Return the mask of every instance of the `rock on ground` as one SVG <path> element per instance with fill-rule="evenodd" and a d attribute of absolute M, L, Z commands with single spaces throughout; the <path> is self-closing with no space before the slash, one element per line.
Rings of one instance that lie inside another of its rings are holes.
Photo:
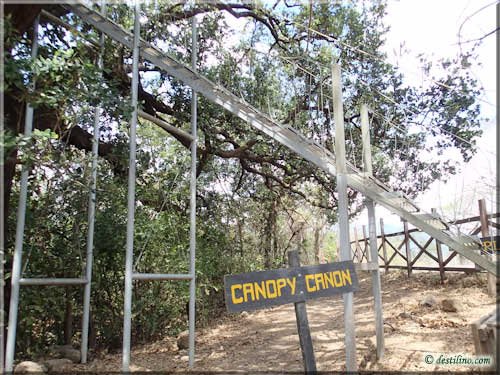
<path fill-rule="evenodd" d="M 51 359 L 44 362 L 44 364 L 47 368 L 49 372 L 61 372 L 66 371 L 68 370 L 70 365 L 73 363 L 70 359 L 66 358 L 61 358 L 59 359 Z"/>
<path fill-rule="evenodd" d="M 187 330 L 180 333 L 177 338 L 177 345 L 179 350 L 188 349 L 189 345 L 189 330 L 188 332 Z"/>
<path fill-rule="evenodd" d="M 30 361 L 23 361 L 16 365 L 14 370 L 14 374 L 25 373 L 44 373 L 48 370 L 43 365 L 36 362 Z"/>
<path fill-rule="evenodd" d="M 436 306 L 437 302 L 435 297 L 432 295 L 428 295 L 421 301 L 421 305 L 429 307 L 433 307 Z"/>
<path fill-rule="evenodd" d="M 75 349 L 70 345 L 66 345 L 62 346 L 55 346 L 52 350 L 56 352 L 60 357 L 69 359 L 70 360 L 75 363 L 79 363 L 81 358 L 80 354 L 80 350 Z"/>
<path fill-rule="evenodd" d="M 457 312 L 458 310 L 457 305 L 455 300 L 451 299 L 443 299 L 441 303 L 441 309 L 446 312 Z"/>

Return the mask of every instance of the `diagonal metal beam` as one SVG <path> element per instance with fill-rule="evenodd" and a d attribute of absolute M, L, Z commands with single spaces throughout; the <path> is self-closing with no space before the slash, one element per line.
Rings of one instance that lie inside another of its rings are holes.
<path fill-rule="evenodd" d="M 238 117 L 331 175 L 336 175 L 335 159 L 334 154 L 315 142 L 307 138 L 294 129 L 288 126 L 283 126 L 242 99 L 162 51 L 148 42 L 140 40 L 140 54 L 145 59 L 203 95 L 209 100 L 221 106 Z M 468 244 L 448 232 L 436 228 L 415 216 L 414 211 L 419 208 L 409 199 L 400 194 L 398 199 L 391 198 L 392 190 L 380 181 L 374 178 L 368 178 L 351 164 L 347 164 L 347 181 L 348 185 L 430 235 L 487 271 L 497 276 L 497 264 L 476 252 L 482 248 L 479 243 Z M 98 13 L 80 3 L 63 5 L 68 9 L 99 30 L 126 47 L 132 48 L 133 36 L 121 27 Z"/>

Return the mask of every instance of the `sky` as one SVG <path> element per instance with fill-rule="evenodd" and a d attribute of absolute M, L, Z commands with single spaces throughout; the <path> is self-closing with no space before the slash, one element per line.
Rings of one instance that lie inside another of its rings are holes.
<path fill-rule="evenodd" d="M 435 62 L 441 58 L 454 57 L 460 52 L 461 48 L 465 50 L 473 44 L 466 41 L 482 37 L 496 28 L 495 9 L 495 1 L 489 0 L 388 0 L 388 7 L 385 22 L 390 28 L 385 46 L 389 61 L 399 66 L 409 84 L 418 86 L 424 82 L 417 56 L 422 53 Z M 432 208 L 451 219 L 477 215 L 477 199 L 486 198 L 488 211 L 492 212 L 495 206 L 493 185 L 495 184 L 496 120 L 495 94 L 496 90 L 496 53 L 495 34 L 485 38 L 477 51 L 479 64 L 471 68 L 471 72 L 484 88 L 480 103 L 481 107 L 481 116 L 485 118 L 482 125 L 484 134 L 477 142 L 479 150 L 469 163 L 461 165 L 459 173 L 445 181 L 436 181 L 429 190 L 416 199 L 420 207 L 428 211 Z M 386 231 L 399 230 L 402 226 L 400 218 L 381 207 L 377 207 L 377 217 L 383 217 L 388 227 Z M 232 29 L 243 32 L 246 22 L 242 19 L 235 19 L 229 16 L 228 21 Z M 366 211 L 363 211 L 359 216 L 351 221 L 351 226 L 360 226 L 367 223 Z M 402 43 L 408 52 L 404 54 L 399 53 Z M 238 31 L 234 37 L 238 38 Z"/>
<path fill-rule="evenodd" d="M 482 37 L 496 28 L 495 1 L 489 0 L 389 0 L 385 22 L 390 28 L 384 48 L 390 61 L 400 67 L 408 84 L 418 86 L 425 82 L 417 56 L 422 53 L 431 60 L 436 61 L 442 58 L 453 58 L 462 50 L 466 50 L 473 44 L 466 41 Z M 486 198 L 488 212 L 494 211 L 495 203 L 494 187 L 496 175 L 495 160 L 496 146 L 495 142 L 496 136 L 496 48 L 495 34 L 485 38 L 476 51 L 478 55 L 477 64 L 471 68 L 470 72 L 484 88 L 480 99 L 483 135 L 477 142 L 479 150 L 468 164 L 462 163 L 457 174 L 444 181 L 436 181 L 428 191 L 417 197 L 416 201 L 421 208 L 428 211 L 435 207 L 441 215 L 451 219 L 478 215 L 478 198 Z M 402 226 L 400 218 L 377 205 L 377 223 L 379 217 L 383 217 L 387 227 L 386 232 L 401 230 Z M 367 224 L 366 209 L 358 217 L 351 220 L 351 227 Z M 230 25 L 237 30 L 245 29 L 243 20 L 228 19 Z M 400 53 L 402 44 L 408 53 Z M 451 151 L 450 158 L 456 158 Z"/>
<path fill-rule="evenodd" d="M 479 38 L 496 28 L 495 9 L 495 2 L 490 0 L 389 0 L 386 22 L 391 28 L 387 36 L 386 51 L 391 62 L 398 64 L 410 83 L 421 83 L 422 78 L 416 55 L 422 53 L 436 60 L 443 57 L 453 57 L 460 51 L 458 31 L 463 41 Z M 419 206 L 428 211 L 434 207 L 448 218 L 472 216 L 477 215 L 478 209 L 477 199 L 486 198 L 488 212 L 494 211 L 494 187 L 496 175 L 495 161 L 496 145 L 496 108 L 494 104 L 496 100 L 496 55 L 495 34 L 485 38 L 478 50 L 478 61 L 482 65 L 473 67 L 471 72 L 484 87 L 484 93 L 481 98 L 481 116 L 489 119 L 483 121 L 483 135 L 477 142 L 480 149 L 470 162 L 461 166 L 461 172 L 446 181 L 437 181 L 432 185 L 430 190 L 415 199 Z M 386 232 L 396 231 L 402 228 L 400 218 L 377 205 L 377 223 L 379 217 L 383 217 L 386 224 Z M 368 223 L 365 210 L 357 218 L 351 221 L 351 228 Z M 411 52 L 402 58 L 398 53 L 402 42 Z M 465 48 L 472 43 L 465 43 Z"/>

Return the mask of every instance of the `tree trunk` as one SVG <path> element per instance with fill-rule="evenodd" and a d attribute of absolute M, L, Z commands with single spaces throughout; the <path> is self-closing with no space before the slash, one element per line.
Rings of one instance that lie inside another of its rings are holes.
<path fill-rule="evenodd" d="M 243 257 L 244 255 L 244 250 L 243 231 L 243 225 L 239 218 L 237 220 L 238 237 L 239 243 L 240 256 Z"/>
<path fill-rule="evenodd" d="M 272 201 L 269 207 L 268 215 L 266 219 L 266 222 L 264 236 L 264 264 L 266 269 L 270 269 L 272 265 L 273 251 L 273 241 L 274 235 L 273 231 L 275 227 L 276 217 L 276 206 L 274 201 Z"/>
<path fill-rule="evenodd" d="M 314 244 L 315 262 L 319 264 L 322 260 L 323 257 L 321 253 L 320 238 L 321 227 L 315 225 L 314 230 Z"/>
<path fill-rule="evenodd" d="M 94 349 L 95 350 L 97 345 L 97 341 L 95 325 L 93 317 L 92 311 L 90 311 L 89 320 L 89 340 L 88 344 L 90 349 Z"/>
<path fill-rule="evenodd" d="M 71 287 L 65 287 L 65 304 L 64 327 L 64 345 L 71 345 L 73 334 L 73 309 L 72 298 Z"/>

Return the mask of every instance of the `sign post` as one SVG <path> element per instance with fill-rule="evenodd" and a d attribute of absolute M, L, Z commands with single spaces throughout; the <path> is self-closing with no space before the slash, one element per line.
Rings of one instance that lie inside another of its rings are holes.
<path fill-rule="evenodd" d="M 352 260 L 309 266 L 300 266 L 299 258 L 297 251 L 290 251 L 289 256 L 289 268 L 261 271 L 235 275 L 225 275 L 224 282 L 226 306 L 229 312 L 237 312 L 267 308 L 273 306 L 290 303 L 294 303 L 300 343 L 304 364 L 305 372 L 316 372 L 316 366 L 311 336 L 307 316 L 305 301 L 312 299 L 342 294 L 352 293 L 358 289 L 358 280 Z"/>
<path fill-rule="evenodd" d="M 307 314 L 306 306 L 305 302 L 294 302 L 295 308 L 296 320 L 304 367 L 306 373 L 317 372 L 313 346 L 310 331 Z M 300 260 L 297 251 L 290 251 L 288 254 L 288 258 L 289 268 L 300 267 Z"/>

